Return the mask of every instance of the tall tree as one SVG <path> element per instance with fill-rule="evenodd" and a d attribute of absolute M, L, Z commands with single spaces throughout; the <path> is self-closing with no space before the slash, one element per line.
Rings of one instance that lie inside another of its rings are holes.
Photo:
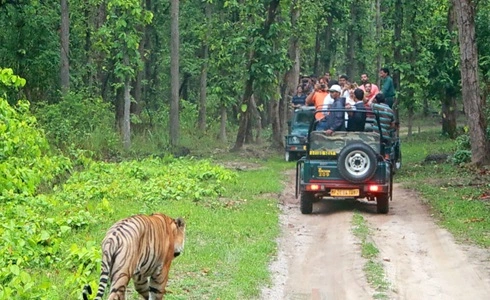
<path fill-rule="evenodd" d="M 212 14 L 211 3 L 208 1 L 206 1 L 204 11 L 205 9 L 206 24 L 207 22 L 205 37 L 202 47 L 202 60 L 200 82 L 199 104 L 198 123 L 198 128 L 203 132 L 206 128 L 206 116 L 207 94 L 207 78 L 208 74 L 209 54 L 209 43 L 210 27 Z"/>
<path fill-rule="evenodd" d="M 286 119 L 290 117 L 286 114 L 289 110 L 289 102 L 295 92 L 300 72 L 300 42 L 301 32 L 299 29 L 298 21 L 300 17 L 301 1 L 295 0 L 291 1 L 290 13 L 291 31 L 292 33 L 289 39 L 288 57 L 291 62 L 291 67 L 286 71 L 281 84 L 281 99 L 285 100 L 282 106 L 286 111 L 282 113 L 278 112 L 274 112 L 274 118 L 272 118 L 273 138 L 273 147 L 282 148 L 284 142 L 283 137 L 286 127 Z M 281 105 L 272 107 L 275 109 L 280 109 Z"/>
<path fill-rule="evenodd" d="M 179 37 L 179 0 L 171 0 L 171 71 L 170 69 L 171 77 L 171 90 L 170 113 L 170 143 L 172 147 L 178 146 L 179 142 L 180 129 L 179 118 L 179 48 L 180 44 Z"/>
<path fill-rule="evenodd" d="M 241 107 L 243 108 L 240 117 L 240 122 L 235 144 L 232 150 L 237 150 L 241 149 L 245 141 L 248 126 L 250 126 L 252 111 L 252 107 L 250 103 L 254 90 L 254 83 L 256 79 L 257 73 L 260 69 L 259 65 L 262 59 L 265 59 L 268 51 L 261 52 L 265 50 L 259 47 L 257 49 L 253 48 L 250 50 L 247 67 L 248 77 L 245 83 L 245 87 Z M 263 27 L 257 30 L 258 36 L 254 37 L 264 45 L 262 46 L 267 46 L 267 41 L 269 37 L 270 30 L 275 21 L 278 10 L 280 0 L 271 0 L 267 8 L 267 15 L 263 23 Z M 257 46 L 261 45 L 258 42 Z"/>
<path fill-rule="evenodd" d="M 60 57 L 60 82 L 62 94 L 65 95 L 69 91 L 70 85 L 69 59 L 69 31 L 70 25 L 68 0 L 61 0 L 61 19 L 60 38 L 61 42 Z"/>
<path fill-rule="evenodd" d="M 478 55 L 475 37 L 475 9 L 476 3 L 472 0 L 452 0 L 456 13 L 459 35 L 459 39 L 461 66 L 462 94 L 465 107 L 465 113 L 468 121 L 472 156 L 472 163 L 478 166 L 490 164 L 490 143 L 486 136 L 486 120 L 484 114 L 484 101 L 481 96 L 479 87 L 478 68 Z"/>

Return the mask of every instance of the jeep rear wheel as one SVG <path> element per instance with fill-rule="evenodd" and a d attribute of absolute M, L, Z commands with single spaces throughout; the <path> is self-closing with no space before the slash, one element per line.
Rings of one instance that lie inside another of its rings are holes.
<path fill-rule="evenodd" d="M 380 195 L 376 197 L 377 204 L 376 202 L 377 209 L 377 213 L 383 214 L 387 214 L 389 211 L 389 196 L 386 194 L 382 195 Z"/>
<path fill-rule="evenodd" d="M 361 183 L 371 178 L 375 173 L 377 165 L 376 155 L 373 149 L 368 145 L 364 143 L 353 143 L 344 147 L 339 155 L 338 162 L 338 169 L 343 178 L 353 183 Z"/>
<path fill-rule="evenodd" d="M 313 209 L 313 203 L 315 200 L 315 198 L 314 194 L 307 192 L 303 191 L 301 192 L 300 203 L 300 210 L 302 214 L 311 214 Z"/>

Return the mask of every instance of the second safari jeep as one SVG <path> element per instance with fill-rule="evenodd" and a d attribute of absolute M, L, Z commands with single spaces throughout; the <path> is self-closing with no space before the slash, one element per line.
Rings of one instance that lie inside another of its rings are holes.
<path fill-rule="evenodd" d="M 315 108 L 310 106 L 304 106 L 300 108 L 295 109 L 290 121 L 288 123 L 288 135 L 285 136 L 285 161 L 295 161 L 301 157 L 306 153 L 306 141 L 310 124 L 314 117 Z"/>

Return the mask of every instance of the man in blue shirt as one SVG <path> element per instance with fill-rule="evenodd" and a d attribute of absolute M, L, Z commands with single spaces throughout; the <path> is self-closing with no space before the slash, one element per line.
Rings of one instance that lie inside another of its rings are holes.
<path fill-rule="evenodd" d="M 326 125 L 325 126 L 327 135 L 333 135 L 335 131 L 345 130 L 344 125 L 344 111 L 332 111 L 325 117 L 326 121 Z M 333 104 L 331 106 L 332 109 L 344 109 L 346 104 L 346 99 L 341 96 L 342 89 L 339 85 L 333 84 L 329 89 L 330 95 L 333 100 Z"/>

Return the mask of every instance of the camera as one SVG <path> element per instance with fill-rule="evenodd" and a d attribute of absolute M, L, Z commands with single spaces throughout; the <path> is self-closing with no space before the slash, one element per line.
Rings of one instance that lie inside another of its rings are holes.
<path fill-rule="evenodd" d="M 324 84 L 320 84 L 320 89 L 324 90 L 325 88 L 326 90 L 326 85 Z"/>

